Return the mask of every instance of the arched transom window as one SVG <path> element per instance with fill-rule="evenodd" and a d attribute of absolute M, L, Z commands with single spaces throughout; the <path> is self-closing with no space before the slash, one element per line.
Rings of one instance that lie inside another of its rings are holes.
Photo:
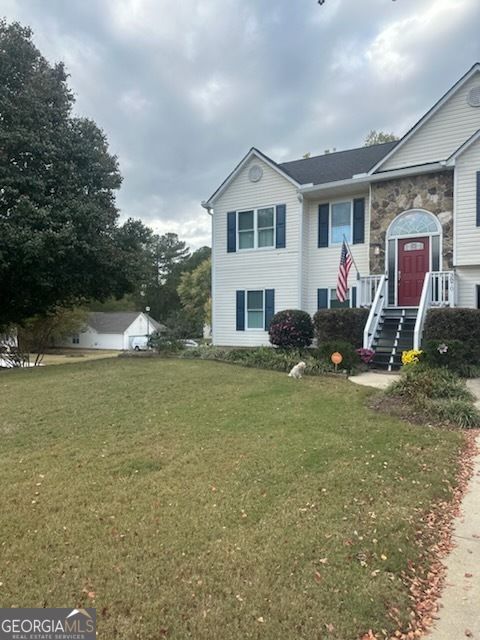
<path fill-rule="evenodd" d="M 438 219 L 432 214 L 423 210 L 413 209 L 399 215 L 391 224 L 388 233 L 388 237 L 396 237 L 427 234 L 437 234 L 441 232 L 441 228 Z"/>

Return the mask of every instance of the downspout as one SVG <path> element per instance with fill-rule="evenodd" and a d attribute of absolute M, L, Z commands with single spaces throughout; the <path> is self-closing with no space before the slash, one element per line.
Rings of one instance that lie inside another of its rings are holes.
<path fill-rule="evenodd" d="M 215 312 L 215 307 L 213 298 L 215 287 L 215 272 L 214 263 L 215 259 L 214 244 L 214 226 L 213 209 L 208 203 L 202 200 L 201 205 L 206 211 L 211 218 L 211 236 L 212 240 L 211 255 L 211 298 L 212 296 L 211 305 L 211 330 L 212 344 L 216 343 L 215 342 L 214 337 L 214 330 L 215 322 L 214 318 Z"/>
<path fill-rule="evenodd" d="M 304 195 L 298 190 L 297 196 L 300 206 L 299 232 L 298 249 L 298 254 L 297 269 L 298 267 L 297 281 L 298 293 L 297 291 L 298 301 L 297 309 L 303 310 L 303 262 L 305 258 L 304 255 L 303 231 L 304 223 Z"/>

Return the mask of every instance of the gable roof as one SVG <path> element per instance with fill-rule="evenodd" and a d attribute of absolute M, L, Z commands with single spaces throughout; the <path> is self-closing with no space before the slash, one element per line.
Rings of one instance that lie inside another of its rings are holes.
<path fill-rule="evenodd" d="M 469 138 L 456 150 L 452 153 L 450 157 L 446 160 L 445 165 L 450 166 L 455 165 L 455 160 L 469 148 L 473 144 L 480 138 L 480 128 Z"/>
<path fill-rule="evenodd" d="M 355 175 L 366 173 L 395 147 L 397 141 L 362 147 L 283 163 L 278 166 L 300 184 L 311 184 L 316 185 L 350 179 Z"/>
<path fill-rule="evenodd" d="M 293 177 L 288 174 L 275 162 L 255 147 L 252 147 L 222 183 L 206 202 L 202 202 L 202 206 L 208 209 L 208 205 L 215 199 L 218 198 L 248 162 L 254 157 L 256 157 L 263 161 L 297 187 L 300 186 Z"/>
<path fill-rule="evenodd" d="M 436 102 L 430 110 L 426 112 L 424 116 L 400 139 L 395 148 L 390 151 L 385 157 L 381 158 L 377 164 L 371 168 L 369 173 L 372 174 L 378 171 L 382 165 L 400 149 L 418 130 L 422 126 L 431 119 L 431 118 L 449 99 L 455 93 L 476 73 L 480 71 L 480 64 L 478 61 Z"/>
<path fill-rule="evenodd" d="M 104 333 L 113 334 L 124 333 L 128 328 L 143 312 L 92 312 L 88 314 L 87 323 L 89 326 L 99 333 Z M 146 314 L 143 314 L 149 318 L 149 321 L 156 330 L 160 329 L 160 324 L 152 318 Z"/>

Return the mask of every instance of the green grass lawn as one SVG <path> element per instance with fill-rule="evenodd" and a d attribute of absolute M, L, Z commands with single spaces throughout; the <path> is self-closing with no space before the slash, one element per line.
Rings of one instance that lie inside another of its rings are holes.
<path fill-rule="evenodd" d="M 96 606 L 100 639 L 160 639 L 231 640 L 354 639 L 369 629 L 395 629 L 387 611 L 393 605 L 408 617 L 409 595 L 399 576 L 409 560 L 419 560 L 414 540 L 418 525 L 418 512 L 449 493 L 463 439 L 460 433 L 411 426 L 365 407 L 369 391 L 340 379 L 310 378 L 297 382 L 280 373 L 241 368 L 217 363 L 133 358 L 98 361 L 0 373 L 0 606 Z"/>

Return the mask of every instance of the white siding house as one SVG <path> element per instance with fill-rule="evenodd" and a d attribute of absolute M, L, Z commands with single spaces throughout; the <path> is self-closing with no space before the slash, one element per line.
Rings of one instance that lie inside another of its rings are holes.
<path fill-rule="evenodd" d="M 78 333 L 56 342 L 53 346 L 82 349 L 127 350 L 132 349 L 132 340 L 135 338 L 148 336 L 162 329 L 161 325 L 146 313 L 140 312 L 93 312 L 88 315 L 85 327 Z"/>
<path fill-rule="evenodd" d="M 311 313 L 334 306 L 361 306 L 371 309 L 365 328 L 364 347 L 378 347 L 383 317 L 398 318 L 400 328 L 405 317 L 414 328 L 413 345 L 420 345 L 426 313 L 431 306 L 478 306 L 480 281 L 480 63 L 476 64 L 397 142 L 348 150 L 278 164 L 253 147 L 203 206 L 212 214 L 212 307 L 213 341 L 214 345 L 255 346 L 268 344 L 268 325 L 274 312 L 292 307 Z M 346 302 L 336 301 L 335 290 L 343 238 L 356 264 L 349 275 L 349 292 Z M 398 344 L 389 346 L 388 367 L 398 361 Z"/>

